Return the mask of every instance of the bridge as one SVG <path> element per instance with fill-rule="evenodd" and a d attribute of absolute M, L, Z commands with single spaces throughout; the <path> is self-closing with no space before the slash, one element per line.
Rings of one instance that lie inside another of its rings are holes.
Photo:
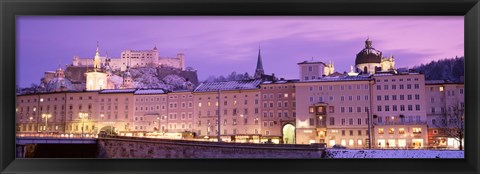
<path fill-rule="evenodd" d="M 35 134 L 37 135 L 32 135 L 26 136 L 24 135 L 16 136 L 16 157 L 19 158 L 25 158 L 26 148 L 27 145 L 38 144 L 97 144 L 97 138 L 93 137 L 74 137 L 62 136 L 43 134 Z"/>

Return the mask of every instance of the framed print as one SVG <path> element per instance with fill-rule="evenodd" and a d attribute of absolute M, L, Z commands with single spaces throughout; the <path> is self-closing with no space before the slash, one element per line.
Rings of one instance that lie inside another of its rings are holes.
<path fill-rule="evenodd" d="M 377 1 L 295 1 L 203 1 L 114 1 L 100 2 L 66 1 L 2 1 L 1 91 L 1 165 L 2 173 L 48 172 L 129 173 L 244 173 L 345 173 L 380 173 L 389 172 L 412 173 L 478 173 L 478 168 L 478 102 L 478 72 L 479 8 L 478 1 Z"/>

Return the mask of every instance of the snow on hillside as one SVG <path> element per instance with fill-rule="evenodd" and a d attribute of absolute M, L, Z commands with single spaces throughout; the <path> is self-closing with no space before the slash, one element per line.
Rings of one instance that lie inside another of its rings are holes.
<path fill-rule="evenodd" d="M 334 149 L 326 149 L 326 158 L 464 158 L 464 151 L 454 150 L 356 150 Z"/>

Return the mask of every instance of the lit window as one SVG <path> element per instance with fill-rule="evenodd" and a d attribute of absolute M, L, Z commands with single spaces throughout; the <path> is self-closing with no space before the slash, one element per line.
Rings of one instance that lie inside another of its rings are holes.
<path fill-rule="evenodd" d="M 413 133 L 416 134 L 420 134 L 421 132 L 421 128 L 412 128 Z"/>
<path fill-rule="evenodd" d="M 444 87 L 439 87 L 439 91 L 444 91 Z"/>
<path fill-rule="evenodd" d="M 394 128 L 389 128 L 388 133 L 390 134 L 394 134 Z"/>
<path fill-rule="evenodd" d="M 399 128 L 399 134 L 404 134 L 405 132 L 404 128 Z"/>
<path fill-rule="evenodd" d="M 310 107 L 309 110 L 310 113 L 313 113 L 314 111 L 314 107 Z"/>
<path fill-rule="evenodd" d="M 383 128 L 379 128 L 378 130 L 378 134 L 383 134 L 384 133 L 384 129 Z"/>
<path fill-rule="evenodd" d="M 198 103 L 198 107 L 202 107 L 202 103 Z"/>

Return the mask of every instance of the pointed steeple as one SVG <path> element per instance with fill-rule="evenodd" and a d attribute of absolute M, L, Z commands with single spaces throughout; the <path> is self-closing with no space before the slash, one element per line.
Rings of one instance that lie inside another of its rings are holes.
<path fill-rule="evenodd" d="M 96 71 L 100 69 L 101 67 L 101 63 L 99 49 L 99 44 L 97 40 L 97 44 L 95 56 L 93 61 L 94 71 Z"/>
<path fill-rule="evenodd" d="M 254 76 L 255 79 L 257 79 L 261 78 L 264 73 L 264 72 L 261 56 L 261 50 L 259 45 L 258 55 L 256 68 Z"/>
<path fill-rule="evenodd" d="M 99 50 L 99 43 L 97 40 L 97 44 L 96 51 L 95 58 L 100 57 Z"/>

